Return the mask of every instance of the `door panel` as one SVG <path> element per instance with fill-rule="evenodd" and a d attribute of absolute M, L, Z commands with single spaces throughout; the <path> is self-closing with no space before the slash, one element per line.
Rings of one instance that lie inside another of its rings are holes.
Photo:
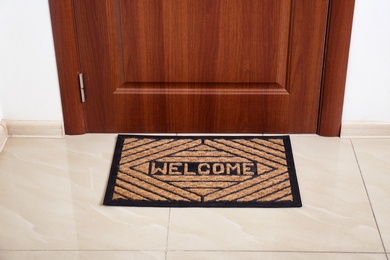
<path fill-rule="evenodd" d="M 152 0 L 140 1 L 121 0 L 121 26 L 125 80 L 128 84 L 132 82 L 148 83 L 152 82 L 211 83 L 248 83 L 255 84 L 261 88 L 261 83 L 277 83 L 284 87 L 286 77 L 288 44 L 288 30 L 290 22 L 291 0 L 241 1 L 226 0 L 222 1 L 199 0 L 195 1 L 181 0 L 159 1 Z"/>
<path fill-rule="evenodd" d="M 315 133 L 317 124 L 328 1 L 290 0 L 88 0 L 79 1 L 75 0 L 75 11 L 80 63 L 83 74 L 87 99 L 85 105 L 87 128 L 89 132 L 170 132 L 249 133 Z"/>

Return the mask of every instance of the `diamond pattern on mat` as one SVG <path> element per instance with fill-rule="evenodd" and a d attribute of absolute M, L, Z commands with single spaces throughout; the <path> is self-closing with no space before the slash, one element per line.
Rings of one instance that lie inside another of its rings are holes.
<path fill-rule="evenodd" d="M 266 140 L 257 138 L 245 139 L 225 139 L 221 138 L 197 139 L 179 139 L 127 138 L 124 142 L 116 183 L 112 199 L 126 199 L 138 201 L 156 201 L 211 202 L 215 201 L 220 202 L 228 201 L 245 202 L 292 201 L 293 199 L 286 158 L 284 151 L 283 140 L 277 139 L 270 139 Z M 150 172 L 151 163 L 160 165 L 160 171 Z M 187 169 L 188 165 L 192 165 L 191 171 Z"/>

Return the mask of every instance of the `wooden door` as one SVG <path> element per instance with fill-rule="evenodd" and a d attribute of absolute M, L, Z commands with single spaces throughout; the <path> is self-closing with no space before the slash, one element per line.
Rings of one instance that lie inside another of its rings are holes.
<path fill-rule="evenodd" d="M 85 132 L 146 132 L 243 133 L 316 133 L 319 112 L 329 0 L 128 0 L 74 0 L 72 4 L 76 34 L 79 71 L 83 73 L 86 99 L 83 104 Z M 51 8 L 58 8 L 51 0 Z M 54 27 L 54 36 L 58 38 Z"/>
<path fill-rule="evenodd" d="M 84 0 L 75 2 L 75 11 L 80 60 L 84 80 L 86 99 L 85 103 L 87 127 L 90 132 L 199 132 L 215 133 L 312 132 L 316 132 L 328 5 L 327 0 L 153 0 Z"/>

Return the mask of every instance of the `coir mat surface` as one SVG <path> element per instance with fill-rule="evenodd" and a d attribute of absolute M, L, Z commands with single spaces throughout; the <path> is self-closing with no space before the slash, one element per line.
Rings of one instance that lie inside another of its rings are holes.
<path fill-rule="evenodd" d="M 116 147 L 103 205 L 120 206 L 179 207 L 302 207 L 289 136 L 162 136 L 118 135 Z"/>

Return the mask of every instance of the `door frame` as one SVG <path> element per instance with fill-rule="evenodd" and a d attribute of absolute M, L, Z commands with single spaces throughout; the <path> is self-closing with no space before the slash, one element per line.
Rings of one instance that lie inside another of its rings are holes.
<path fill-rule="evenodd" d="M 347 70 L 355 0 L 329 0 L 329 7 L 323 67 L 323 74 L 321 84 L 321 95 L 319 107 L 318 124 L 316 133 L 322 136 L 340 136 L 343 105 Z M 78 74 L 80 71 L 75 22 L 74 9 L 74 0 L 49 0 L 51 18 L 57 65 L 65 130 L 65 134 L 84 134 L 88 132 L 86 121 L 86 115 L 84 105 L 81 101 Z"/>

